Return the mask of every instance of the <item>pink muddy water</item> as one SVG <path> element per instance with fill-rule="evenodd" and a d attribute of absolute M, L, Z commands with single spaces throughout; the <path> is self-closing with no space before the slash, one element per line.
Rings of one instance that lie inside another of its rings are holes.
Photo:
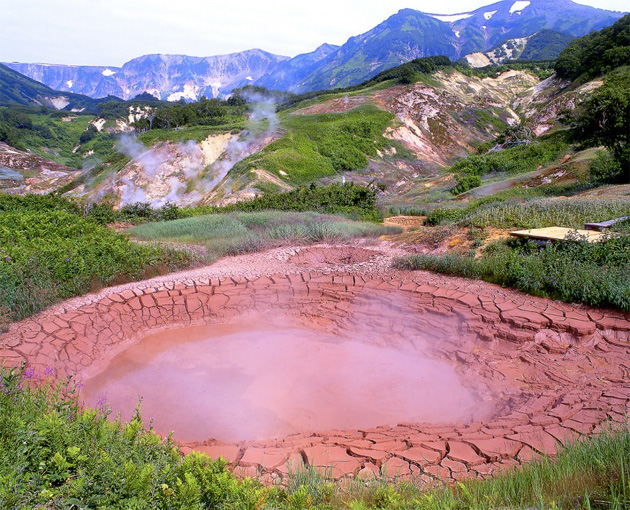
<path fill-rule="evenodd" d="M 244 319 L 240 323 L 190 327 L 151 334 L 111 359 L 100 372 L 84 381 L 83 396 L 89 406 L 99 406 L 105 399 L 115 415 L 119 411 L 124 419 L 129 419 L 141 396 L 143 417 L 151 418 L 157 432 L 167 434 L 172 430 L 177 440 L 192 441 L 213 438 L 225 441 L 259 440 L 301 432 L 334 429 L 360 429 L 403 422 L 439 423 L 482 419 L 492 413 L 492 404 L 482 401 L 456 373 L 454 364 L 429 358 L 418 346 L 390 347 L 371 345 L 300 327 L 262 324 Z"/>

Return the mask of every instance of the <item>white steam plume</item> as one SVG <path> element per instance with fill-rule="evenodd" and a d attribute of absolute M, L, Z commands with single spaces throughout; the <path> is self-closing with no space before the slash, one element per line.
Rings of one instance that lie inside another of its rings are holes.
<path fill-rule="evenodd" d="M 204 181 L 204 189 L 207 193 L 222 181 L 235 164 L 251 154 L 252 148 L 266 137 L 274 133 L 278 126 L 275 101 L 261 94 L 245 91 L 241 97 L 253 105 L 253 110 L 248 120 L 247 129 L 243 131 L 238 139 L 233 139 L 228 145 L 224 156 L 214 164 L 211 178 Z"/>

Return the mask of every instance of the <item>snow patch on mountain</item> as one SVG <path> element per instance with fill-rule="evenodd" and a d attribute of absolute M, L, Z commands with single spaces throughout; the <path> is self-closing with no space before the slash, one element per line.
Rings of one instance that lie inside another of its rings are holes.
<path fill-rule="evenodd" d="M 494 11 L 490 11 L 484 12 L 484 14 L 483 15 L 486 20 L 489 20 L 499 11 L 495 10 Z"/>
<path fill-rule="evenodd" d="M 470 13 L 463 13 L 465 14 L 443 15 L 429 14 L 429 16 L 444 22 L 452 23 L 461 20 L 469 18 L 474 15 Z"/>
<path fill-rule="evenodd" d="M 66 80 L 66 84 L 69 89 L 71 89 L 73 85 L 73 81 L 72 80 L 68 80 L 67 82 Z"/>
<path fill-rule="evenodd" d="M 460 38 L 461 37 L 460 32 L 459 30 L 455 30 L 454 33 L 457 38 Z"/>
<path fill-rule="evenodd" d="M 47 98 L 50 102 L 56 109 L 60 110 L 66 107 L 70 102 L 67 97 L 62 96 L 58 96 L 58 97 L 51 98 Z"/>
<path fill-rule="evenodd" d="M 111 76 L 115 74 L 116 74 L 116 72 L 111 70 L 112 69 L 104 69 L 101 74 L 106 77 Z"/>
<path fill-rule="evenodd" d="M 521 11 L 527 7 L 531 4 L 531 2 L 527 0 L 517 0 L 511 7 L 509 11 L 510 14 L 513 14 L 515 12 Z"/>
<path fill-rule="evenodd" d="M 188 99 L 192 101 L 196 100 L 198 96 L 199 88 L 189 83 L 185 83 L 183 87 L 183 91 L 174 92 L 168 95 L 167 100 L 170 101 L 177 101 L 183 98 Z"/>

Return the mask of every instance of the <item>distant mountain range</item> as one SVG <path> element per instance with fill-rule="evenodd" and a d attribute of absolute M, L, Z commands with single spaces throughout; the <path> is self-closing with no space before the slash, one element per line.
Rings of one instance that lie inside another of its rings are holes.
<path fill-rule="evenodd" d="M 250 50 L 234 54 L 206 57 L 193 57 L 182 55 L 168 55 L 156 54 L 143 56 L 129 61 L 121 67 L 52 65 L 46 64 L 6 63 L 5 65 L 22 74 L 60 91 L 79 93 L 95 98 L 111 95 L 126 99 L 130 99 L 145 91 L 163 100 L 176 101 L 180 99 L 193 100 L 201 96 L 214 97 L 228 94 L 235 88 L 250 84 L 271 71 L 288 58 L 271 54 L 260 50 Z"/>
<path fill-rule="evenodd" d="M 80 110 L 92 109 L 100 101 L 83 95 L 58 91 L 51 88 L 35 80 L 21 74 L 1 64 L 0 65 L 0 103 L 6 103 L 24 105 L 42 105 L 57 109 Z"/>
<path fill-rule="evenodd" d="M 276 89 L 300 92 L 355 85 L 387 69 L 420 57 L 443 55 L 455 60 L 472 53 L 487 52 L 511 39 L 523 38 L 550 29 L 575 38 L 610 25 L 624 14 L 581 5 L 569 0 L 504 0 L 469 12 L 453 15 L 431 14 L 405 8 L 368 32 L 351 38 L 341 47 L 323 44 L 313 52 L 291 58 L 275 55 L 256 49 L 228 55 L 208 57 L 192 57 L 181 55 L 148 55 L 131 60 L 120 68 L 99 66 L 75 66 L 48 64 L 5 63 L 11 68 L 58 91 L 80 93 L 94 98 L 112 95 L 127 99 L 146 91 L 161 99 L 176 101 L 180 99 L 193 100 L 203 95 L 207 97 L 225 96 L 235 88 L 250 84 Z"/>

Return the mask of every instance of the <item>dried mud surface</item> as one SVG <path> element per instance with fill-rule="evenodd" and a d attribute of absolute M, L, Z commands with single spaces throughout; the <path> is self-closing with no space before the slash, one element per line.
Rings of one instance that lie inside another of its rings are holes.
<path fill-rule="evenodd" d="M 352 331 L 375 345 L 413 344 L 420 332 L 430 331 L 438 340 L 433 343 L 431 356 L 454 364 L 462 380 L 473 381 L 476 393 L 492 400 L 494 411 L 488 419 L 466 423 L 401 423 L 347 430 L 313 430 L 271 439 L 227 442 L 209 438 L 181 444 L 184 452 L 199 450 L 215 458 L 224 457 L 238 475 L 259 477 L 264 483 L 276 483 L 299 464 L 324 468 L 336 478 L 357 477 L 366 479 L 378 476 L 412 478 L 421 484 L 490 476 L 498 470 L 556 452 L 559 445 L 597 432 L 610 423 L 625 423 L 630 401 L 630 314 L 561 303 L 525 295 L 482 282 L 440 276 L 425 272 L 403 272 L 390 269 L 391 258 L 401 253 L 386 244 L 357 246 L 322 246 L 280 249 L 222 260 L 204 268 L 103 290 L 99 293 L 67 301 L 17 325 L 0 337 L 0 359 L 14 366 L 24 361 L 37 372 L 52 368 L 58 378 L 73 374 L 87 378 L 109 360 L 151 332 L 197 325 L 230 324 L 249 313 L 286 317 L 302 326 L 330 334 Z"/>

